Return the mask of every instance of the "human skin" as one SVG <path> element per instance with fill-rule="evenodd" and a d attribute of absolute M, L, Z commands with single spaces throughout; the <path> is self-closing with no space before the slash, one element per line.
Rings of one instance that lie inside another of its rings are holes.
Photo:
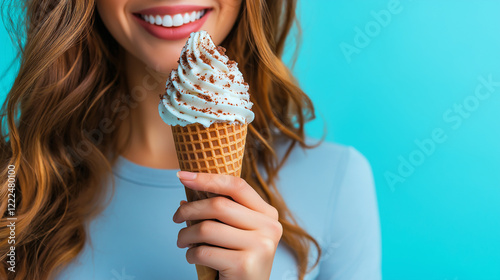
<path fill-rule="evenodd" d="M 164 93 L 166 80 L 170 70 L 177 67 L 177 61 L 187 38 L 176 40 L 168 40 L 157 38 L 146 31 L 138 22 L 134 15 L 137 11 L 160 6 L 192 5 L 207 6 L 211 9 L 201 29 L 208 31 L 216 45 L 220 44 L 228 34 L 235 22 L 242 0 L 182 0 L 97 0 L 98 11 L 106 27 L 126 52 L 124 57 L 127 82 L 130 89 L 138 88 L 148 93 L 130 107 L 130 114 L 119 131 L 124 135 L 129 128 L 131 138 L 122 156 L 138 164 L 154 168 L 173 169 L 179 168 L 172 136 L 171 128 L 162 121 L 157 110 L 160 94 Z M 218 270 L 220 279 L 269 279 L 275 252 L 282 234 L 282 227 L 278 220 L 278 213 L 276 209 L 265 202 L 243 179 L 227 175 L 179 172 L 178 176 L 185 186 L 194 190 L 205 190 L 233 198 L 217 197 L 195 202 L 182 202 L 173 218 L 175 222 L 180 223 L 192 220 L 207 220 L 195 225 L 186 227 L 179 232 L 177 245 L 181 248 L 191 247 L 187 250 L 186 258 L 189 263 L 208 266 Z M 220 247 L 206 246 L 191 246 L 197 243 L 206 243 Z"/>

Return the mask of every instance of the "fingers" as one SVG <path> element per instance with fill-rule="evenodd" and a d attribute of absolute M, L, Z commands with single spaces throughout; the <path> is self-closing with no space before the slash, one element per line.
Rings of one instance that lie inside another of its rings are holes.
<path fill-rule="evenodd" d="M 272 264 L 277 245 L 273 242 L 267 239 L 260 239 L 261 243 L 255 244 L 259 247 L 255 251 L 260 253 L 254 253 L 244 250 L 233 250 L 205 245 L 198 246 L 189 248 L 186 253 L 186 258 L 188 263 L 206 266 L 218 270 L 221 275 L 228 274 L 241 274 L 246 275 L 261 271 L 263 266 L 262 260 L 262 256 L 270 256 L 266 262 L 266 264 Z M 231 277 L 231 279 L 243 279 L 240 277 Z M 268 277 L 264 278 L 254 278 L 253 279 L 268 279 Z"/>
<path fill-rule="evenodd" d="M 220 272 L 231 269 L 232 263 L 227 260 L 233 260 L 241 258 L 239 251 L 235 251 L 206 245 L 204 245 L 193 247 L 188 249 L 186 253 L 186 259 L 188 263 L 192 264 L 196 264 L 209 267 L 216 270 Z"/>
<path fill-rule="evenodd" d="M 256 191 L 241 178 L 229 175 L 202 173 L 193 173 L 184 171 L 180 171 L 177 175 L 185 187 L 199 191 L 206 191 L 222 195 L 228 196 L 244 206 L 253 210 L 264 214 L 277 220 L 278 218 L 278 212 L 276 209 L 265 202 Z"/>
<path fill-rule="evenodd" d="M 252 230 L 257 229 L 261 226 L 273 221 L 272 219 L 265 215 L 245 207 L 225 197 L 216 197 L 182 204 L 177 210 L 173 217 L 174 222 L 179 223 L 192 220 L 205 220 L 214 219 L 237 228 L 245 230 Z"/>
<path fill-rule="evenodd" d="M 241 241 L 250 239 L 250 233 L 221 223 L 216 221 L 207 220 L 197 224 L 181 229 L 178 236 L 177 246 L 180 248 L 184 248 L 189 247 L 195 244 L 203 243 L 235 250 L 242 250 L 250 245 Z"/>

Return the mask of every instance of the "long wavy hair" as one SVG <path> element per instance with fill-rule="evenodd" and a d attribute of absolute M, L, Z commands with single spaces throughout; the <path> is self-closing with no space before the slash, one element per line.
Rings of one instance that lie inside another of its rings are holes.
<path fill-rule="evenodd" d="M 0 150 L 1 178 L 16 177 L 15 183 L 6 181 L 0 188 L 0 235 L 0 279 L 50 279 L 77 256 L 83 248 L 88 236 L 87 225 L 107 204 L 102 200 L 105 182 L 118 155 L 123 151 L 125 143 L 116 141 L 119 129 L 108 129 L 105 134 L 99 132 L 105 122 L 106 127 L 119 127 L 123 122 L 123 105 L 129 105 L 130 92 L 124 80 L 123 51 L 106 29 L 98 15 L 94 0 L 80 1 L 35 0 L 23 2 L 20 6 L 22 27 L 18 26 L 19 19 L 10 19 L 11 30 L 19 45 L 19 72 L 1 110 L 0 121 Z M 298 279 L 303 279 L 307 271 L 318 264 L 321 253 L 319 243 L 298 224 L 277 190 L 275 183 L 279 171 L 292 149 L 298 145 L 304 148 L 313 148 L 305 142 L 304 124 L 314 118 L 314 109 L 311 101 L 299 87 L 293 76 L 281 59 L 286 39 L 295 21 L 296 0 L 253 0 L 243 2 L 237 22 L 223 43 L 230 57 L 237 61 L 251 89 L 255 120 L 250 124 L 242 173 L 242 177 L 269 203 L 278 209 L 284 230 L 282 240 L 296 254 Z M 7 256 L 10 246 L 9 216 L 17 218 L 15 231 L 16 273 L 8 272 Z M 286 138 L 287 149 L 284 158 L 278 158 L 275 149 L 278 139 Z M 311 245 L 316 247 L 318 254 L 313 266 L 307 266 Z M 15 193 L 15 212 L 9 212 L 13 207 L 10 193 Z M 263 167 L 266 175 L 262 174 L 258 167 Z"/>

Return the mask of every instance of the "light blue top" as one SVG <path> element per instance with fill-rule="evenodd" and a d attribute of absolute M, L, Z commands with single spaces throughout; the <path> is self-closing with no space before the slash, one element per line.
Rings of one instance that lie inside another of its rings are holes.
<path fill-rule="evenodd" d="M 321 245 L 323 252 L 320 264 L 307 275 L 306 279 L 365 280 L 381 280 L 381 242 L 378 210 L 371 168 L 367 160 L 354 148 L 326 142 L 313 150 L 303 150 L 296 146 L 280 173 L 277 185 L 288 206 L 300 223 Z M 185 258 L 185 249 L 179 249 L 176 245 L 178 232 L 186 224 L 174 224 L 172 217 L 181 200 L 185 199 L 184 188 L 176 176 L 177 170 L 155 169 L 137 165 L 121 157 L 114 168 L 116 191 L 108 207 L 89 226 L 91 244 L 87 243 L 82 253 L 58 275 L 57 280 L 116 280 L 197 279 L 194 265 L 188 264 Z M 295 260 L 287 247 L 280 243 L 276 252 L 270 280 L 288 280 L 297 279 Z M 279 157 L 285 153 L 285 147 L 277 148 Z M 317 253 L 313 249 L 311 259 Z"/>

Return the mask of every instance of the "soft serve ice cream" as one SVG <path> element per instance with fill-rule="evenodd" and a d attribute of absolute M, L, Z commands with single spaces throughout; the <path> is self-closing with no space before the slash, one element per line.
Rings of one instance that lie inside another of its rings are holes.
<path fill-rule="evenodd" d="M 250 100 L 248 84 L 244 82 L 243 75 L 239 70 L 236 62 L 229 59 L 226 55 L 223 47 L 216 47 L 208 33 L 204 31 L 193 32 L 182 50 L 178 68 L 172 71 L 166 85 L 166 92 L 161 98 L 159 105 L 159 112 L 165 123 L 173 126 L 177 125 L 184 126 L 198 123 L 208 127 L 216 122 L 223 122 L 247 124 L 254 120 L 254 113 L 250 110 L 253 104 Z"/>

